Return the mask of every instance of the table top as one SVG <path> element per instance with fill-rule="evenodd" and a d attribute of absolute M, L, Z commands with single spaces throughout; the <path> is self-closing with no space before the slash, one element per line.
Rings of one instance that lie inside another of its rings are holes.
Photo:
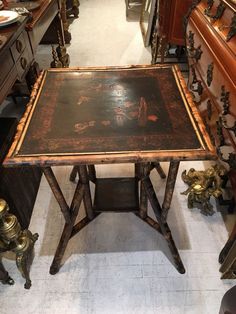
<path fill-rule="evenodd" d="M 149 66 L 64 69 L 53 69 L 43 72 L 35 86 L 25 114 L 19 124 L 17 133 L 13 144 L 4 163 L 6 165 L 55 165 L 85 163 L 136 162 L 157 160 L 179 160 L 212 159 L 216 157 L 215 151 L 186 86 L 180 72 L 176 66 L 168 66 Z"/>

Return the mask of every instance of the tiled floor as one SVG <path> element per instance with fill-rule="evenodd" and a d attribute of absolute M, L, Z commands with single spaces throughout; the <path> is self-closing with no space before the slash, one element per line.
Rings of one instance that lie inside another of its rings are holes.
<path fill-rule="evenodd" d="M 170 263 L 165 243 L 160 235 L 132 214 L 103 214 L 70 241 L 64 259 L 65 264 L 57 275 L 51 276 L 48 272 L 63 226 L 63 218 L 45 179 L 43 177 L 35 205 L 30 227 L 33 232 L 38 232 L 40 236 L 36 244 L 36 252 L 31 274 L 33 285 L 29 291 L 23 289 L 24 281 L 17 272 L 13 254 L 2 260 L 10 274 L 15 280 L 15 286 L 0 286 L 0 314 L 9 314 L 66 314 L 96 314 L 183 314 L 187 313 L 206 314 L 217 314 L 223 293 L 234 285 L 234 281 L 220 279 L 218 255 L 226 240 L 228 235 L 220 213 L 216 213 L 211 217 L 204 217 L 198 209 L 188 210 L 185 197 L 179 193 L 186 188 L 180 178 L 178 178 L 168 221 L 186 269 L 186 274 L 180 275 Z M 80 17 L 71 24 L 72 42 L 68 49 L 71 57 L 71 65 L 105 65 L 150 63 L 150 51 L 144 48 L 138 23 L 125 22 L 125 0 L 81 0 Z M 57 167 L 55 171 L 67 199 L 71 199 L 74 186 L 68 179 L 71 167 Z M 98 166 L 97 173 L 101 176 L 133 175 L 133 168 L 128 165 L 115 166 Z M 164 183 L 153 170 L 152 177 L 158 196 L 162 201 L 164 193 Z M 41 65 L 49 65 L 50 47 L 40 47 L 38 57 Z M 202 169 L 208 165 L 202 162 L 181 163 L 179 174 L 185 169 L 192 167 Z M 162 163 L 163 168 L 168 171 L 168 163 Z"/>

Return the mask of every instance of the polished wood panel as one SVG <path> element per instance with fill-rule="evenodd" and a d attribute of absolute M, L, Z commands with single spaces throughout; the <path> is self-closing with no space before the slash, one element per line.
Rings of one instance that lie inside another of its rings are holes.
<path fill-rule="evenodd" d="M 192 3 L 192 0 L 158 0 L 157 5 L 157 18 L 156 27 L 154 35 L 152 42 L 152 64 L 156 63 L 156 60 L 159 55 L 161 58 L 161 62 L 163 62 L 166 51 L 169 45 L 177 45 L 184 46 L 185 42 L 184 37 L 184 18 L 188 11 Z"/>

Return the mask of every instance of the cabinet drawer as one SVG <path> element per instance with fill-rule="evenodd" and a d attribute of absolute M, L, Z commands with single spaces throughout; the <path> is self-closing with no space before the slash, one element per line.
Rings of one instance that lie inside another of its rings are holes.
<path fill-rule="evenodd" d="M 1 69 L 0 82 L 0 87 L 8 75 L 9 73 L 12 69 L 14 65 L 14 62 L 11 55 L 9 50 L 5 52 L 7 53 L 1 54 L 0 58 L 3 60 L 5 60 L 6 61 L 2 63 Z"/>
<path fill-rule="evenodd" d="M 208 0 L 202 0 L 199 5 L 198 8 L 201 13 L 207 21 L 211 26 L 212 30 L 213 30 L 219 35 L 229 48 L 232 54 L 236 54 L 236 35 L 232 32 L 234 21 L 235 21 L 236 3 L 230 0 L 226 1 L 218 0 L 213 1 L 213 6 L 207 4 Z M 219 17 L 217 17 L 217 11 L 219 11 Z"/>
<path fill-rule="evenodd" d="M 31 59 L 29 55 L 28 49 L 25 49 L 21 55 L 20 56 L 16 64 L 17 71 L 18 75 L 18 79 L 21 80 L 24 76 L 26 73 L 28 68 L 29 68 L 31 61 Z"/>
<path fill-rule="evenodd" d="M 192 57 L 190 51 L 188 53 L 190 57 L 189 59 L 190 63 L 193 63 L 201 79 L 209 91 L 214 102 L 220 106 L 219 110 L 222 110 L 223 106 L 222 96 L 224 92 L 229 92 L 229 96 L 230 110 L 236 116 L 236 105 L 232 105 L 236 103 L 236 88 L 235 84 L 236 80 L 236 58 L 231 52 L 227 45 L 223 42 L 219 36 L 210 30 L 205 23 L 204 32 L 201 27 L 202 21 L 190 18 L 187 29 L 187 44 L 188 48 L 192 46 L 189 40 L 189 36 L 193 35 L 194 45 L 194 51 L 192 52 L 192 56 L 194 56 L 198 48 L 201 51 L 199 59 Z"/>
<path fill-rule="evenodd" d="M 17 62 L 17 61 L 24 50 L 26 45 L 26 41 L 24 36 L 26 33 L 24 32 L 22 33 L 21 33 L 11 47 L 11 51 L 14 61 Z"/>

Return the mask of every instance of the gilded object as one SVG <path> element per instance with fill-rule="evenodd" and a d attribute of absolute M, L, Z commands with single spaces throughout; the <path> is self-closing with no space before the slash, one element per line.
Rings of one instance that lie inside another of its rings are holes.
<path fill-rule="evenodd" d="M 26 280 L 24 287 L 27 289 L 29 289 L 31 285 L 31 281 L 29 275 L 30 268 L 33 258 L 33 250 L 35 241 L 39 238 L 37 233 L 33 234 L 28 230 L 22 230 L 20 225 L 17 219 L 14 215 L 8 213 L 9 207 L 5 200 L 0 199 L 0 251 L 3 252 L 10 250 L 16 254 L 16 263 L 18 268 L 22 275 Z M 3 283 L 13 284 L 13 280 L 9 277 L 8 281 Z"/>
<path fill-rule="evenodd" d="M 195 203 L 200 204 L 201 209 L 201 213 L 205 215 L 213 215 L 214 212 L 212 204 L 210 202 L 210 197 L 213 196 L 218 199 L 222 194 L 221 183 L 222 185 L 222 177 L 226 175 L 226 170 L 223 166 L 215 165 L 204 171 L 198 171 L 192 168 L 187 173 L 185 169 L 182 174 L 182 179 L 185 183 L 189 185 L 188 189 L 180 194 L 188 195 L 188 208 L 193 208 Z"/>

